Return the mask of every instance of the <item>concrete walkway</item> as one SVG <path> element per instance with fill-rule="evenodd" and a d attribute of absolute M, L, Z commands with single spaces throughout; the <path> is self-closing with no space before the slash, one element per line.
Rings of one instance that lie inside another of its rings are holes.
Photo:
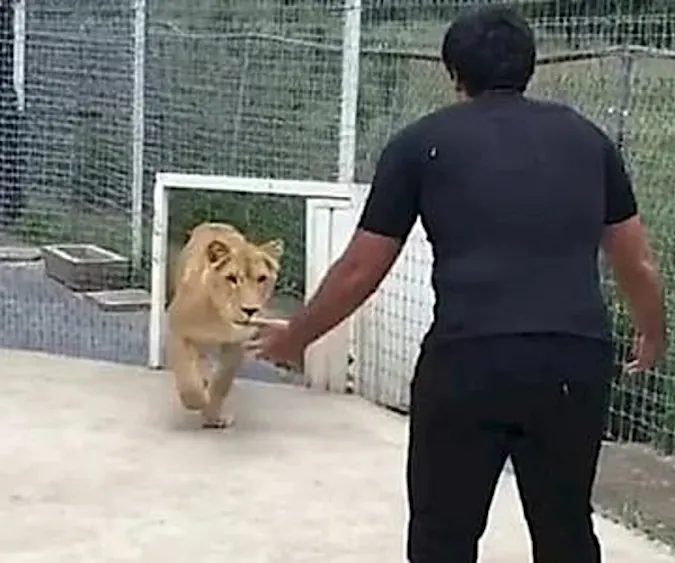
<path fill-rule="evenodd" d="M 405 420 L 353 397 L 323 395 L 286 385 L 274 385 L 239 380 L 239 425 L 228 431 L 205 431 L 176 407 L 167 375 L 131 367 L 0 349 L 0 518 L 0 562 L 5 563 L 115 562 L 136 563 L 344 563 L 403 562 Z M 527 536 L 510 475 L 503 475 L 482 549 L 481 563 L 529 562 Z M 600 518 L 598 524 L 608 563 L 673 563 L 675 559 L 664 550 Z"/>

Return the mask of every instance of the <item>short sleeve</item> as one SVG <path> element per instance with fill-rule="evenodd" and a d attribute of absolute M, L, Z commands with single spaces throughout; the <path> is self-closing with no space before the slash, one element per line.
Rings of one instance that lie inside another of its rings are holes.
<path fill-rule="evenodd" d="M 606 199 L 605 224 L 609 225 L 622 222 L 636 215 L 638 211 L 631 178 L 626 168 L 624 160 L 618 148 L 607 138 L 605 149 L 605 179 Z"/>
<path fill-rule="evenodd" d="M 358 224 L 360 229 L 404 241 L 410 232 L 418 216 L 419 210 L 419 182 L 414 156 L 415 152 L 409 149 L 409 137 L 399 135 L 389 142 L 380 156 L 367 200 Z"/>

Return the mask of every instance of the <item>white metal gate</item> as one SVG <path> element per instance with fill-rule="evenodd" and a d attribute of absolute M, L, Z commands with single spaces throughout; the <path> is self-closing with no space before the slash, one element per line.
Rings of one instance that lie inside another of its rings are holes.
<path fill-rule="evenodd" d="M 149 346 L 148 365 L 152 368 L 160 368 L 165 365 L 164 350 L 165 330 L 164 321 L 165 286 L 167 259 L 169 202 L 169 190 L 184 190 L 232 192 L 302 197 L 306 198 L 306 232 L 305 249 L 307 265 L 305 295 L 311 297 L 328 268 L 342 252 L 353 230 L 353 186 L 349 184 L 208 175 L 159 173 L 156 178 L 154 193 L 154 209 L 152 241 L 151 308 L 149 326 Z M 312 386 L 327 390 L 342 392 L 346 390 L 349 348 L 350 320 L 340 325 L 309 348 L 305 367 Z"/>

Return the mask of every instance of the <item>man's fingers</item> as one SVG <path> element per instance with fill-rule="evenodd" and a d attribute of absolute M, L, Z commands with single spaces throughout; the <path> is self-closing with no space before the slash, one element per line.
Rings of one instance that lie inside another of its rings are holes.
<path fill-rule="evenodd" d="M 270 327 L 284 327 L 288 326 L 288 321 L 284 319 L 274 318 L 267 318 L 262 317 L 258 318 L 254 318 L 249 321 L 249 325 L 261 328 Z"/>
<path fill-rule="evenodd" d="M 626 374 L 631 375 L 636 373 L 641 370 L 639 368 L 639 364 L 638 360 L 634 360 L 624 364 L 623 371 Z"/>
<path fill-rule="evenodd" d="M 624 365 L 624 373 L 631 375 L 641 372 L 648 371 L 653 369 L 656 362 L 650 358 L 639 358 L 629 362 Z"/>
<path fill-rule="evenodd" d="M 261 348 L 262 344 L 263 343 L 261 339 L 250 339 L 252 340 L 247 340 L 242 343 L 242 347 L 246 350 L 252 350 Z"/>

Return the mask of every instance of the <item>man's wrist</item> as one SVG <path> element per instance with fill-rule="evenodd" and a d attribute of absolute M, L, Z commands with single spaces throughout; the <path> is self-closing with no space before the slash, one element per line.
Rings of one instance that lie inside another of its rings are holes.
<path fill-rule="evenodd" d="M 667 334 L 665 330 L 659 329 L 657 330 L 651 330 L 643 332 L 643 334 L 645 337 L 653 342 L 658 343 L 665 346 L 667 341 Z"/>
<path fill-rule="evenodd" d="M 307 324 L 301 314 L 294 317 L 289 321 L 288 330 L 289 334 L 293 340 L 299 347 L 306 348 L 311 344 L 314 339 L 311 333 L 308 329 Z"/>

